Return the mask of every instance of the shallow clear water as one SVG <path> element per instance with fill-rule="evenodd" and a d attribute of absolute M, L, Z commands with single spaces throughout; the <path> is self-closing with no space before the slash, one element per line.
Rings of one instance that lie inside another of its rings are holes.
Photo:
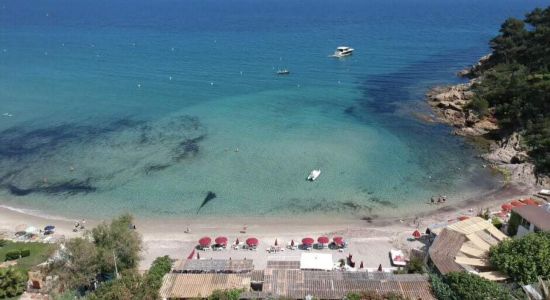
<path fill-rule="evenodd" d="M 0 115 L 0 199 L 6 205 L 40 208 L 51 213 L 102 217 L 125 211 L 150 217 L 189 215 L 258 215 L 307 214 L 374 215 L 400 214 L 422 209 L 431 195 L 446 194 L 455 202 L 499 186 L 499 180 L 483 169 L 472 148 L 442 125 L 424 124 L 412 117 L 412 112 L 426 110 L 422 97 L 430 85 L 457 82 L 454 73 L 488 52 L 487 41 L 498 32 L 499 25 L 507 16 L 519 16 L 546 1 L 438 1 L 434 0 L 354 1 L 194 1 L 66 1 L 0 1 L 0 113 L 12 116 Z M 328 57 L 338 45 L 350 45 L 356 49 L 354 56 L 341 60 Z M 304 179 L 313 168 L 321 168 L 322 176 L 312 184 Z M 209 190 L 218 196 L 199 208 Z M 289 68 L 290 76 L 276 76 L 276 69 Z"/>

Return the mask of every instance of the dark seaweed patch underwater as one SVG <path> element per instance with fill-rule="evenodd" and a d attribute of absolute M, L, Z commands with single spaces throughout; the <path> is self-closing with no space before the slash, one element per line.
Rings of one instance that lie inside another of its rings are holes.
<path fill-rule="evenodd" d="M 12 127 L 0 132 L 0 186 L 14 196 L 24 196 L 36 193 L 40 194 L 69 196 L 79 194 L 85 194 L 122 185 L 137 174 L 145 175 L 161 171 L 194 158 L 200 155 L 200 144 L 206 137 L 206 130 L 197 117 L 183 115 L 152 122 L 123 118 L 108 122 L 98 122 L 94 125 L 64 124 L 43 128 L 34 128 L 23 126 Z"/>

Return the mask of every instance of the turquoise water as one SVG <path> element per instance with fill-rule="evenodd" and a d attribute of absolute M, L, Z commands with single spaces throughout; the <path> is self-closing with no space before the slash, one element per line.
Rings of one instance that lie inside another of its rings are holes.
<path fill-rule="evenodd" d="M 0 114 L 0 136 L 0 200 L 7 205 L 38 208 L 50 213 L 106 217 L 126 210 L 142 216 L 238 215 L 335 214 L 356 216 L 402 214 L 422 209 L 429 196 L 445 194 L 455 202 L 498 187 L 501 181 L 482 168 L 474 150 L 445 126 L 421 123 L 411 113 L 427 111 L 422 97 L 430 85 L 458 82 L 453 73 L 490 51 L 486 42 L 497 33 L 500 23 L 508 16 L 519 17 L 536 6 L 548 5 L 543 1 L 506 1 L 498 0 L 466 1 L 406 0 L 384 1 L 193 1 L 27 1 L 0 1 Z M 352 58 L 336 59 L 328 57 L 338 45 L 348 45 L 357 49 Z M 304 179 L 313 168 L 321 168 L 322 176 L 312 184 Z M 218 196 L 199 208 L 209 190 Z M 274 75 L 278 68 L 289 68 L 290 76 Z"/>

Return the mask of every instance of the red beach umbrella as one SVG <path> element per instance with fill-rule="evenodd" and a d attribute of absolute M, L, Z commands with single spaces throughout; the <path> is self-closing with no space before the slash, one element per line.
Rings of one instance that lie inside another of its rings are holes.
<path fill-rule="evenodd" d="M 209 247 L 211 243 L 211 238 L 207 237 L 204 237 L 199 240 L 199 245 L 202 247 Z"/>
<path fill-rule="evenodd" d="M 523 201 L 524 204 L 534 206 L 538 206 L 538 204 L 535 200 L 531 199 L 527 199 Z"/>
<path fill-rule="evenodd" d="M 508 212 L 512 210 L 513 206 L 511 204 L 507 203 L 505 204 L 504 204 L 501 206 L 502 210 Z"/>
<path fill-rule="evenodd" d="M 415 230 L 412 234 L 415 239 L 419 239 L 421 237 L 421 233 L 417 230 Z"/>
<path fill-rule="evenodd" d="M 293 247 L 295 246 L 295 243 L 293 239 L 291 241 L 291 245 L 290 243 L 291 247 Z"/>
<path fill-rule="evenodd" d="M 334 236 L 333 240 L 336 245 L 343 245 L 344 243 L 343 238 L 339 236 L 335 237 Z"/>
<path fill-rule="evenodd" d="M 195 254 L 195 249 L 193 249 L 191 253 L 188 255 L 187 259 L 193 259 L 193 258 Z"/>
<path fill-rule="evenodd" d="M 363 269 L 364 268 L 363 261 L 360 262 L 360 267 L 358 268 Z"/>
<path fill-rule="evenodd" d="M 215 239 L 215 242 L 216 244 L 226 246 L 227 244 L 228 239 L 226 237 L 220 236 Z"/>
<path fill-rule="evenodd" d="M 277 246 L 278 246 L 278 241 L 276 238 L 274 245 Z"/>
<path fill-rule="evenodd" d="M 467 216 L 461 216 L 457 219 L 460 221 L 463 221 L 469 219 L 469 217 Z"/>
<path fill-rule="evenodd" d="M 525 205 L 525 204 L 517 200 L 515 200 L 511 202 L 511 205 L 515 207 L 521 206 Z"/>
<path fill-rule="evenodd" d="M 253 238 L 248 238 L 246 241 L 246 243 L 247 245 L 252 247 L 253 246 L 257 246 L 259 242 L 258 239 L 251 237 Z"/>
<path fill-rule="evenodd" d="M 317 239 L 318 243 L 323 244 L 328 244 L 329 240 L 329 238 L 325 236 L 322 236 Z"/>
<path fill-rule="evenodd" d="M 305 237 L 307 238 L 302 239 L 302 244 L 307 246 L 311 246 L 314 242 L 314 239 L 309 237 Z"/>

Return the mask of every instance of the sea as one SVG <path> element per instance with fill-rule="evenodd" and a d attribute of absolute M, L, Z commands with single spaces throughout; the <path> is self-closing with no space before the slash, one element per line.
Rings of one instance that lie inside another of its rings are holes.
<path fill-rule="evenodd" d="M 0 204 L 55 215 L 103 218 L 126 212 L 147 218 L 169 218 L 213 216 L 300 217 L 328 215 L 350 218 L 372 216 L 398 216 L 431 209 L 430 198 L 445 195 L 450 204 L 478 197 L 503 185 L 503 178 L 484 167 L 474 146 L 453 133 L 450 126 L 426 121 L 418 116 L 431 114 L 424 97 L 430 87 L 461 82 L 455 73 L 490 52 L 489 42 L 507 17 L 521 18 L 533 8 L 547 6 L 550 2 L 535 0 L 244 0 L 46 0 L 40 1 L 0 0 Z M 338 45 L 355 48 L 353 55 L 342 59 L 330 57 Z M 321 169 L 321 175 L 314 183 L 305 180 L 312 169 Z M 276 75 L 279 69 L 289 69 L 290 75 Z"/>

